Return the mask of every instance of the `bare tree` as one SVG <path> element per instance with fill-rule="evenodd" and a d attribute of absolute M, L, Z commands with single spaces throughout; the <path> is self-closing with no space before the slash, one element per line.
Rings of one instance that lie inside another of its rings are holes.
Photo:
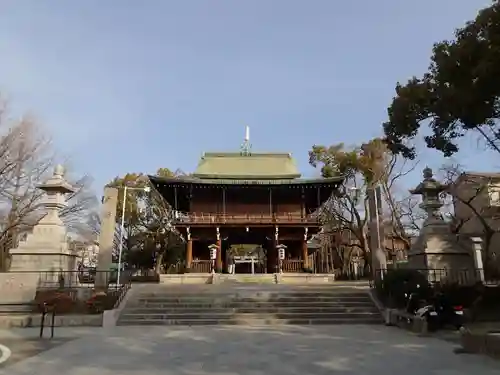
<path fill-rule="evenodd" d="M 0 201 L 2 225 L 0 229 L 0 242 L 2 246 L 2 265 L 5 269 L 5 262 L 9 248 L 17 244 L 19 235 L 22 231 L 32 226 L 39 218 L 39 199 L 43 193 L 35 187 L 46 174 L 53 162 L 50 152 L 50 141 L 39 130 L 31 119 L 24 118 L 17 122 L 9 123 L 0 138 L 3 155 L 0 176 Z"/>
<path fill-rule="evenodd" d="M 496 187 L 500 178 L 500 174 L 494 173 L 470 173 L 464 171 L 461 165 L 457 164 L 444 165 L 440 170 L 444 177 L 444 183 L 448 185 L 447 193 L 448 204 L 453 206 L 454 210 L 450 212 L 449 218 L 452 230 L 456 235 L 479 236 L 483 238 L 483 249 L 485 269 L 489 274 L 492 270 L 498 273 L 498 259 L 493 259 L 496 255 L 493 250 L 493 244 L 496 236 L 500 231 L 500 223 L 497 212 L 498 208 L 495 203 L 492 206 L 491 188 L 494 187 L 493 193 L 500 192 Z"/>
<path fill-rule="evenodd" d="M 2 105 L 0 112 L 0 252 L 0 270 L 5 270 L 8 266 L 9 250 L 17 245 L 21 235 L 32 228 L 44 214 L 40 205 L 43 192 L 37 187 L 50 176 L 55 165 L 55 153 L 50 139 L 32 119 L 25 117 L 18 121 L 8 121 L 6 114 L 6 107 Z M 84 178 L 75 180 L 76 190 L 69 199 L 69 205 L 62 213 L 63 218 L 71 230 L 75 229 L 82 216 L 89 213 L 95 205 L 88 188 L 90 179 Z"/>
<path fill-rule="evenodd" d="M 407 160 L 392 154 L 388 153 L 386 157 L 384 170 L 379 179 L 379 184 L 381 187 L 385 207 L 382 221 L 392 237 L 403 243 L 406 250 L 410 249 L 411 243 L 411 238 L 416 235 L 419 231 L 424 218 L 424 213 L 419 207 L 419 201 L 417 197 L 411 195 L 410 191 L 403 189 L 400 185 L 401 181 L 417 168 L 418 162 Z"/>
<path fill-rule="evenodd" d="M 76 190 L 67 197 L 67 206 L 61 211 L 60 216 L 70 232 L 81 237 L 87 237 L 90 233 L 94 231 L 95 225 L 93 221 L 94 215 L 98 215 L 98 200 L 94 192 L 91 188 L 93 180 L 90 176 L 86 175 L 84 176 L 73 180 L 70 176 L 66 177 L 68 181 L 73 187 Z"/>
<path fill-rule="evenodd" d="M 381 186 L 386 215 L 380 218 L 381 225 L 388 225 L 391 229 L 391 233 L 407 243 L 406 248 L 410 246 L 410 229 L 415 229 L 418 220 L 415 200 L 407 193 L 399 195 L 397 183 L 415 168 L 416 163 L 410 164 L 391 154 L 383 142 L 379 139 L 374 139 L 357 147 L 347 149 L 341 144 L 328 147 L 320 146 L 314 146 L 310 154 L 310 163 L 314 166 L 320 166 L 324 177 L 329 177 L 339 173 L 346 177 L 343 189 L 339 197 L 334 197 L 322 207 L 321 213 L 324 224 L 324 233 L 331 233 L 335 240 L 325 240 L 326 243 L 336 242 L 337 246 L 336 257 L 342 264 L 343 271 L 349 266 L 351 257 L 356 256 L 364 258 L 365 270 L 371 263 L 371 255 L 368 228 L 368 204 L 367 189 L 373 189 L 376 185 Z"/>

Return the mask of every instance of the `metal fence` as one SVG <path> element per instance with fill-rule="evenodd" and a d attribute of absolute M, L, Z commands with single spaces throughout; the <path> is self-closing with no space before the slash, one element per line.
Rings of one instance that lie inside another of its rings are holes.
<path fill-rule="evenodd" d="M 496 278 L 486 278 L 484 269 L 413 269 L 402 267 L 403 268 L 398 268 L 379 270 L 376 271 L 374 281 L 380 281 L 392 273 L 399 272 L 403 270 L 413 271 L 421 273 L 431 285 L 438 284 L 444 285 L 448 284 L 467 285 L 472 285 L 478 283 L 493 285 L 500 285 L 500 279 Z"/>
<path fill-rule="evenodd" d="M 120 272 L 120 281 L 117 280 L 118 274 L 117 270 L 105 271 L 98 271 L 94 269 L 88 270 L 66 271 L 12 271 L 3 274 L 22 280 L 23 278 L 30 279 L 36 279 L 37 290 L 50 289 L 85 288 L 92 289 L 98 288 L 103 289 L 117 289 L 130 283 L 131 273 L 127 271 Z"/>
<path fill-rule="evenodd" d="M 116 271 L 80 271 L 15 271 L 1 274 L 3 282 L 0 286 L 0 299 L 4 298 L 0 303 L 5 309 L 39 312 L 42 306 L 49 305 L 56 309 L 58 314 L 95 314 L 116 307 L 130 288 L 131 275 L 129 271 L 122 272 L 118 281 Z M 12 305 L 11 301 L 23 301 Z"/>

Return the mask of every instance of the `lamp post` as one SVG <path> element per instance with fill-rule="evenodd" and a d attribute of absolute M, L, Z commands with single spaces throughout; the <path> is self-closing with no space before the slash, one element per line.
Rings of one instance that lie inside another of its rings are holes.
<path fill-rule="evenodd" d="M 117 280 L 117 284 L 120 285 L 121 270 L 122 264 L 123 242 L 124 235 L 125 213 L 127 193 L 128 190 L 136 190 L 143 191 L 148 193 L 152 190 L 149 186 L 141 187 L 133 187 L 123 186 L 123 196 L 122 209 L 121 218 L 120 233 L 119 248 L 118 263 Z"/>
<path fill-rule="evenodd" d="M 283 272 L 283 264 L 285 257 L 285 251 L 287 247 L 286 245 L 280 244 L 276 246 L 276 247 L 278 254 L 279 266 L 279 273 L 282 274 Z"/>
<path fill-rule="evenodd" d="M 208 247 L 210 251 L 211 267 L 211 273 L 214 274 L 215 274 L 215 263 L 217 256 L 217 251 L 219 251 L 219 247 L 215 244 L 213 244 Z"/>

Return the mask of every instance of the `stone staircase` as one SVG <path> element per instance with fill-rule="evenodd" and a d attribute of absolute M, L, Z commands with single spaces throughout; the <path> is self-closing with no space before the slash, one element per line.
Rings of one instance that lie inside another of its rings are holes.
<path fill-rule="evenodd" d="M 131 295 L 121 313 L 116 325 L 236 325 L 274 325 L 345 324 L 381 324 L 383 318 L 368 294 L 368 288 L 337 284 L 301 286 L 224 282 L 217 285 L 153 285 L 145 286 Z"/>

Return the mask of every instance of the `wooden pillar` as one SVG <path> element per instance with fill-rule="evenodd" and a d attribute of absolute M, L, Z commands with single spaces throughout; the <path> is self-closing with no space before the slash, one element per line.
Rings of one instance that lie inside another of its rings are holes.
<path fill-rule="evenodd" d="M 174 190 L 174 210 L 177 211 L 178 211 L 178 199 L 177 188 L 175 185 Z"/>
<path fill-rule="evenodd" d="M 272 188 L 269 188 L 269 211 L 270 217 L 273 217 L 273 211 L 272 194 Z"/>
<path fill-rule="evenodd" d="M 226 190 L 223 186 L 222 191 L 222 211 L 224 219 L 224 223 L 225 222 L 226 214 Z"/>
<path fill-rule="evenodd" d="M 276 265 L 275 258 L 276 246 L 277 246 L 275 238 L 274 239 L 274 235 L 271 239 L 270 243 L 270 247 L 267 252 L 268 261 L 267 262 L 268 273 L 275 273 L 276 271 Z"/>
<path fill-rule="evenodd" d="M 306 269 L 308 268 L 308 248 L 307 243 L 308 229 L 307 227 L 305 228 L 304 237 L 302 243 L 302 252 L 303 268 Z"/>
<path fill-rule="evenodd" d="M 306 211 L 305 194 L 304 189 L 302 186 L 301 197 L 301 219 L 304 219 L 306 216 Z"/>
<path fill-rule="evenodd" d="M 279 229 L 277 225 L 275 228 L 275 232 L 273 237 L 272 246 L 272 272 L 275 273 L 277 272 L 278 260 L 277 247 L 279 244 Z"/>
<path fill-rule="evenodd" d="M 216 262 L 216 270 L 217 272 L 221 272 L 222 270 L 222 245 L 220 233 L 218 226 L 216 229 L 216 243 L 217 247 Z"/>
<path fill-rule="evenodd" d="M 192 240 L 189 226 L 186 230 L 187 232 L 187 237 L 186 256 L 186 268 L 190 269 L 191 267 L 193 257 Z"/>

